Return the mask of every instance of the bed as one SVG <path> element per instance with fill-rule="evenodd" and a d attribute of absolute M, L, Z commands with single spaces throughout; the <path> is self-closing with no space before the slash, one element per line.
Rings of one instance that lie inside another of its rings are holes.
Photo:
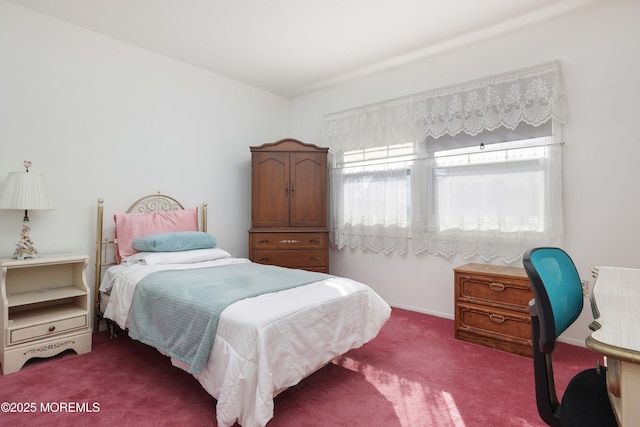
<path fill-rule="evenodd" d="M 125 211 L 114 215 L 114 239 L 104 238 L 103 199 L 98 200 L 96 252 L 96 307 L 100 317 L 128 332 L 131 337 L 153 346 L 170 358 L 173 365 L 192 374 L 216 401 L 216 416 L 218 425 L 264 426 L 274 415 L 274 397 L 351 349 L 359 347 L 374 338 L 391 315 L 391 307 L 368 286 L 348 278 L 252 263 L 248 259 L 234 257 L 218 245 L 214 235 L 207 230 L 207 207 L 186 209 L 173 197 L 156 194 L 140 198 Z"/>

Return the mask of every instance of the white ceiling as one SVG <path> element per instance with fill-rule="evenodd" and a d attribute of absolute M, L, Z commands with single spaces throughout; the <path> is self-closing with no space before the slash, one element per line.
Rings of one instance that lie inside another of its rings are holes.
<path fill-rule="evenodd" d="M 563 13 L 596 0 L 7 0 L 14 3 L 88 29 L 287 97 L 293 97 L 352 78 L 398 65 Z"/>

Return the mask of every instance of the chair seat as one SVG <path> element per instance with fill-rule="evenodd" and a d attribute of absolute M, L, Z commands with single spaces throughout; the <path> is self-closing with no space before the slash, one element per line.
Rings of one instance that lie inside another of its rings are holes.
<path fill-rule="evenodd" d="M 606 378 L 606 368 L 602 367 L 599 372 L 595 368 L 586 370 L 579 373 L 571 380 L 566 389 L 562 399 L 561 412 L 561 426 L 586 427 L 592 426 L 596 427 L 618 427 L 615 415 L 612 409 L 607 391 Z"/>

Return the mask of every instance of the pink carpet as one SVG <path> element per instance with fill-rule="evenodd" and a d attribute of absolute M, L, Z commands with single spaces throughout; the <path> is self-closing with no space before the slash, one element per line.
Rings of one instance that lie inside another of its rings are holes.
<path fill-rule="evenodd" d="M 394 308 L 391 318 L 376 339 L 359 349 L 353 350 L 280 395 L 275 399 L 275 415 L 268 426 L 380 426 L 495 427 L 544 426 L 537 414 L 534 398 L 532 363 L 530 359 L 453 339 L 453 321 Z M 0 402 L 12 402 L 15 408 L 36 408 L 34 413 L 0 413 L 0 425 L 25 426 L 125 425 L 130 426 L 215 426 L 215 402 L 189 374 L 171 366 L 169 360 L 153 349 L 127 338 L 111 340 L 103 332 L 94 336 L 93 352 L 83 355 L 68 353 L 51 359 L 31 361 L 20 372 L 0 377 Z M 570 378 L 580 370 L 595 366 L 597 356 L 585 348 L 560 344 L 554 357 L 557 387 L 562 391 Z M 73 413 L 63 407 L 68 403 L 67 407 L 86 411 Z"/>

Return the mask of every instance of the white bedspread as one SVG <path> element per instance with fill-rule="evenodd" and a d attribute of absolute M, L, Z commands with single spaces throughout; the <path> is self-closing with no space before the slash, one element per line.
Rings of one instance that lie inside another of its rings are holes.
<path fill-rule="evenodd" d="M 333 277 L 323 281 L 236 302 L 222 312 L 212 350 L 205 370 L 196 377 L 207 392 L 217 399 L 216 413 L 219 426 L 231 426 L 237 421 L 244 426 L 264 426 L 274 415 L 273 397 L 279 392 L 295 384 L 336 357 L 373 339 L 390 316 L 391 310 L 388 304 L 366 285 L 346 278 Z M 104 316 L 111 319 L 126 329 L 128 315 L 137 282 L 151 272 L 167 269 L 185 268 L 186 265 L 134 265 L 112 267 L 106 273 L 101 290 L 112 292 Z M 243 259 L 229 258 L 220 260 L 187 265 L 192 268 L 250 261 Z M 174 365 L 188 371 L 188 365 L 176 359 L 171 359 Z"/>

